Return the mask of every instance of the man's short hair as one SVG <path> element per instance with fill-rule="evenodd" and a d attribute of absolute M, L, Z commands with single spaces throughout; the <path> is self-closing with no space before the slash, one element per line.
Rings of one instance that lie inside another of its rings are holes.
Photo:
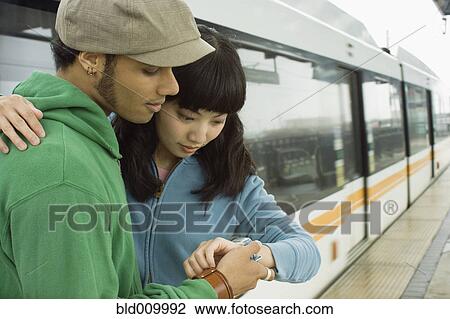
<path fill-rule="evenodd" d="M 74 63 L 77 57 L 81 51 L 76 50 L 69 47 L 62 42 L 58 35 L 56 35 L 50 44 L 52 53 L 54 58 L 55 65 L 57 70 L 64 69 L 68 67 Z M 108 66 L 113 65 L 116 56 L 111 54 L 105 54 L 106 58 L 106 65 Z"/>
<path fill-rule="evenodd" d="M 66 68 L 73 64 L 80 51 L 70 48 L 64 44 L 61 40 L 57 34 L 51 42 L 51 50 L 53 54 L 55 64 L 57 70 Z"/>

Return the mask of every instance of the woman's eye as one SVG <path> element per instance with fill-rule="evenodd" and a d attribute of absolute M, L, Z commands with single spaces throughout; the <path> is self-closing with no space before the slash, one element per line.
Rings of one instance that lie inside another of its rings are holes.
<path fill-rule="evenodd" d="M 180 113 L 178 115 L 180 119 L 182 119 L 184 121 L 191 121 L 195 119 L 191 117 Z"/>
<path fill-rule="evenodd" d="M 212 122 L 215 125 L 223 125 L 226 121 L 226 117 L 217 117 L 213 119 Z"/>

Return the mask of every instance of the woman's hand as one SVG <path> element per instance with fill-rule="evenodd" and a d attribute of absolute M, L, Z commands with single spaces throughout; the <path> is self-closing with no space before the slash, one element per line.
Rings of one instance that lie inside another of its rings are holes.
<path fill-rule="evenodd" d="M 24 98 L 18 95 L 12 95 L 10 96 L 0 96 L 0 129 L 11 141 L 19 150 L 24 150 L 28 147 L 25 142 L 18 136 L 17 132 L 21 133 L 32 145 L 38 145 L 40 141 L 39 137 L 45 137 L 45 132 L 39 120 L 43 118 L 43 113 L 39 110 L 35 108 L 33 104 Z M 3 140 L 0 137 L 0 151 L 4 153 L 8 153 L 9 149 Z"/>
<path fill-rule="evenodd" d="M 215 238 L 215 239 L 202 242 L 194 252 L 183 262 L 183 266 L 186 274 L 188 278 L 192 278 L 201 274 L 205 270 L 209 268 L 215 268 L 224 255 L 225 255 L 232 250 L 242 246 L 238 244 L 220 237 Z"/>

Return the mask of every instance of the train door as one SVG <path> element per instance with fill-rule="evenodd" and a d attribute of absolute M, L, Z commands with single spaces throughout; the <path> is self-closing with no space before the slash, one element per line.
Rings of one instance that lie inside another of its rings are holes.
<path fill-rule="evenodd" d="M 434 177 L 439 176 L 448 166 L 450 162 L 450 98 L 444 88 L 435 85 L 431 94 L 432 96 L 432 102 L 433 116 L 432 114 L 433 136 L 432 144 L 433 152 L 433 161 L 434 163 L 433 167 Z"/>
<path fill-rule="evenodd" d="M 432 141 L 430 134 L 432 135 L 432 124 L 430 127 L 430 107 L 431 107 L 429 94 L 426 89 L 417 85 L 409 83 L 405 83 L 406 109 L 408 136 L 408 165 L 409 195 L 410 203 L 414 202 L 427 187 L 430 183 L 432 178 Z"/>
<path fill-rule="evenodd" d="M 402 110 L 402 87 L 401 80 L 380 75 L 369 71 L 364 71 L 362 78 L 362 86 L 364 109 L 364 116 L 367 144 L 366 154 L 367 158 L 366 179 L 367 210 L 369 214 L 375 214 L 369 207 L 381 210 L 379 223 L 382 232 L 407 208 L 408 199 L 407 168 L 405 134 Z"/>
<path fill-rule="evenodd" d="M 367 222 L 366 195 L 366 180 L 365 178 L 368 165 L 367 148 L 367 142 L 365 136 L 364 112 L 362 95 L 361 78 L 361 74 L 356 72 L 352 72 L 348 82 L 350 86 L 351 93 L 353 126 L 355 140 L 355 144 L 359 146 L 355 148 L 355 158 L 357 158 L 357 169 L 360 173 L 361 178 L 358 182 L 353 184 L 353 194 L 348 197 L 352 203 L 352 214 L 364 215 L 364 221 Z M 359 222 L 351 224 L 350 249 L 356 251 L 359 246 L 367 237 L 367 223 Z"/>
<path fill-rule="evenodd" d="M 434 137 L 435 133 L 434 126 L 433 121 L 434 123 L 433 115 L 432 94 L 431 90 L 427 90 L 427 102 L 428 124 L 428 130 L 429 142 L 431 149 L 431 177 L 434 178 L 435 176 L 435 154 L 434 143 L 435 145 Z"/>

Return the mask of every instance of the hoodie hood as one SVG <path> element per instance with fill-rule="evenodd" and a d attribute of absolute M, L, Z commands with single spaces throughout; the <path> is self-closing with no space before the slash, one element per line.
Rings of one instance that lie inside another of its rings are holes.
<path fill-rule="evenodd" d="M 78 132 L 104 148 L 116 159 L 120 159 L 119 145 L 112 127 L 106 115 L 100 106 L 94 102 L 91 98 L 71 83 L 58 77 L 49 74 L 38 72 L 33 72 L 32 76 L 17 86 L 14 90 L 14 94 L 18 94 L 24 97 L 31 102 L 44 113 L 44 118 L 48 120 L 54 120 L 60 122 Z"/>

